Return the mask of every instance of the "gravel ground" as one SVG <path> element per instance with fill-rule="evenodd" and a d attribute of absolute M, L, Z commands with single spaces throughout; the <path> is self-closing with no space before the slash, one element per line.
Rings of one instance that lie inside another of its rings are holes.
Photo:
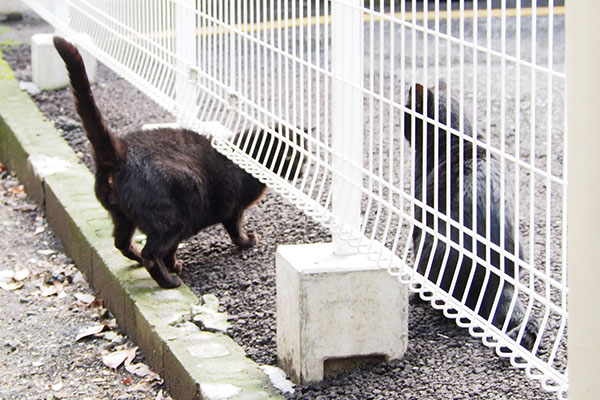
<path fill-rule="evenodd" d="M 111 315 L 102 305 L 102 299 L 96 298 L 84 278 L 64 252 L 60 242 L 47 224 L 43 214 L 34 203 L 28 200 L 17 179 L 0 163 L 0 224 L 3 234 L 0 243 L 0 349 L 0 399 L 170 399 L 163 387 L 162 379 L 142 365 L 143 356 L 135 350 L 135 345 L 122 334 Z M 138 374 L 128 371 L 124 365 L 114 369 L 103 363 L 112 364 L 111 358 L 126 355 L 129 350 L 134 357 L 128 368 L 136 364 Z M 97 333 L 77 339 L 87 329 Z"/>
<path fill-rule="evenodd" d="M 393 363 L 372 365 L 328 379 L 319 384 L 295 388 L 296 392 L 285 396 L 290 399 L 553 399 L 556 395 L 541 391 L 539 384 L 526 378 L 525 373 L 512 367 L 467 333 L 427 305 L 410 306 L 409 333 L 409 346 L 404 359 Z M 184 244 L 179 256 L 184 263 L 183 280 L 198 295 L 209 293 L 217 295 L 229 314 L 234 318 L 230 334 L 246 351 L 250 358 L 261 364 L 276 365 L 275 322 L 275 264 L 274 253 L 277 245 L 288 243 L 310 243 L 330 240 L 329 233 L 274 193 L 270 192 L 262 201 L 247 213 L 247 229 L 259 233 L 261 240 L 258 246 L 246 251 L 237 250 L 221 227 L 213 227 L 205 230 Z M 93 86 L 96 98 L 109 125 L 117 131 L 122 132 L 138 127 L 143 123 L 170 121 L 170 117 L 155 104 L 103 66 L 99 66 L 97 84 Z M 74 110 L 72 98 L 66 89 L 32 96 L 42 111 L 53 121 L 88 166 L 89 152 Z M 13 46 L 4 52 L 4 56 L 14 69 L 21 80 L 30 81 L 29 50 L 28 46 Z"/>

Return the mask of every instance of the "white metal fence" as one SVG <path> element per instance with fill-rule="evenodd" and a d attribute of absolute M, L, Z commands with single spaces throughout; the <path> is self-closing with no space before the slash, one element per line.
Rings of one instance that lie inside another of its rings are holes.
<path fill-rule="evenodd" d="M 338 253 L 358 251 L 367 253 L 446 315 L 541 383 L 542 387 L 565 397 L 568 384 L 566 370 L 567 287 L 566 274 L 566 161 L 564 7 L 517 0 L 511 9 L 504 2 L 480 1 L 467 8 L 463 1 L 373 1 L 351 0 L 314 1 L 194 0 L 24 0 L 67 37 L 82 33 L 92 38 L 81 45 L 173 113 L 182 124 L 214 137 L 214 146 L 332 230 Z M 237 143 L 233 134 L 251 127 L 273 129 L 281 124 L 301 135 L 303 144 L 285 142 L 304 158 L 305 174 L 282 179 L 274 169 L 283 164 L 262 165 L 249 157 L 243 147 L 262 143 Z"/>

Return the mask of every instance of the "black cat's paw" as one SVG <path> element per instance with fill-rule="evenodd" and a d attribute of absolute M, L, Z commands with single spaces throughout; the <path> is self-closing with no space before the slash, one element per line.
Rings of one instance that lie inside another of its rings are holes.
<path fill-rule="evenodd" d="M 409 295 L 409 304 L 412 305 L 424 304 L 426 302 L 419 296 L 421 295 L 417 292 L 411 292 Z"/>
<path fill-rule="evenodd" d="M 170 271 L 178 274 L 181 273 L 183 266 L 182 262 L 178 260 L 177 259 L 171 267 L 170 266 Z"/>
<path fill-rule="evenodd" d="M 259 241 L 259 237 L 257 234 L 253 233 L 248 233 L 246 237 L 242 238 L 239 239 L 236 243 L 236 245 L 240 248 L 249 248 L 256 245 Z"/>
<path fill-rule="evenodd" d="M 167 273 L 167 268 L 163 265 L 157 264 L 150 261 L 146 260 L 145 265 L 152 278 L 155 280 L 160 287 L 169 289 L 178 287 L 182 284 L 182 280 L 176 275 Z"/>
<path fill-rule="evenodd" d="M 540 325 L 538 319 L 531 318 L 527 321 L 520 344 L 522 346 L 526 349 L 530 351 L 532 350 L 539 333 L 539 327 Z M 520 325 L 510 330 L 512 331 L 507 332 L 510 337 L 516 340 L 520 329 L 521 325 Z"/>
<path fill-rule="evenodd" d="M 167 289 L 176 288 L 180 286 L 183 283 L 180 277 L 176 275 L 165 275 L 167 276 L 162 276 L 160 279 L 156 279 L 157 283 L 163 288 Z"/>
<path fill-rule="evenodd" d="M 260 236 L 258 234 L 254 233 L 249 233 L 248 236 L 248 240 L 249 244 L 248 247 L 251 247 L 257 245 L 259 241 Z"/>

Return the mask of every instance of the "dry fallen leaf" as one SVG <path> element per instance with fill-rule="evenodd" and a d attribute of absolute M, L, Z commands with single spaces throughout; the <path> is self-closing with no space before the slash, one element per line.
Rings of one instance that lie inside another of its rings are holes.
<path fill-rule="evenodd" d="M 83 275 L 80 271 L 76 271 L 73 277 L 73 283 L 78 284 L 76 283 L 81 283 L 85 282 L 85 279 Z"/>
<path fill-rule="evenodd" d="M 18 282 L 22 281 L 29 277 L 30 273 L 31 272 L 27 269 L 18 269 L 20 270 L 16 270 L 14 273 L 13 279 Z"/>
<path fill-rule="evenodd" d="M 116 351 L 111 353 L 107 353 L 103 355 L 102 360 L 105 365 L 110 368 L 115 370 L 124 362 L 128 355 L 128 350 L 122 350 L 120 351 Z"/>
<path fill-rule="evenodd" d="M 39 288 L 40 288 L 41 296 L 46 297 L 48 297 L 54 295 L 58 293 L 58 290 L 56 286 L 52 285 L 53 286 L 40 285 Z"/>
<path fill-rule="evenodd" d="M 138 363 L 136 364 L 125 364 L 125 367 L 127 371 L 138 376 L 143 378 L 148 376 L 152 374 L 154 374 L 146 364 L 142 363 Z"/>
<path fill-rule="evenodd" d="M 123 384 L 127 385 L 131 385 L 133 382 L 133 378 L 130 376 L 128 377 L 123 380 Z"/>
<path fill-rule="evenodd" d="M 127 358 L 125 361 L 126 364 L 131 364 L 131 363 L 135 358 L 137 353 L 138 347 L 135 347 L 131 349 L 128 349 L 129 353 Z"/>
<path fill-rule="evenodd" d="M 108 367 L 115 370 L 128 359 L 130 363 L 134 359 L 136 354 L 137 348 L 132 349 L 128 349 L 120 350 L 109 353 L 104 353 L 102 359 L 103 363 Z"/>
<path fill-rule="evenodd" d="M 86 305 L 89 305 L 96 299 L 95 296 L 94 296 L 90 294 L 79 293 L 75 293 L 74 296 L 82 303 Z"/>
<path fill-rule="evenodd" d="M 0 270 L 0 281 L 8 282 L 13 280 L 14 275 L 14 271 L 9 269 L 3 269 L 5 270 Z"/>
<path fill-rule="evenodd" d="M 147 384 L 143 382 L 139 382 L 139 383 L 127 389 L 127 392 L 149 392 L 151 389 L 151 387 Z"/>
<path fill-rule="evenodd" d="M 45 249 L 43 250 L 38 250 L 37 252 L 38 254 L 47 256 L 52 255 L 58 253 L 54 250 L 50 249 Z"/>
<path fill-rule="evenodd" d="M 35 204 L 25 204 L 15 207 L 15 210 L 20 211 L 29 212 L 33 211 L 37 209 L 37 205 Z"/>
<path fill-rule="evenodd" d="M 24 195 L 25 193 L 24 187 L 23 185 L 19 185 L 11 188 L 9 191 L 14 194 L 19 195 Z"/>
<path fill-rule="evenodd" d="M 105 325 L 104 324 L 100 324 L 98 325 L 92 326 L 84 329 L 80 331 L 77 335 L 74 341 L 78 341 L 84 338 L 97 335 L 105 329 Z"/>
<path fill-rule="evenodd" d="M 116 319 L 113 318 L 108 320 L 103 321 L 103 323 L 106 327 L 107 329 L 112 330 L 116 329 L 117 327 Z"/>
<path fill-rule="evenodd" d="M 90 303 L 89 307 L 94 308 L 102 308 L 103 306 L 103 299 L 100 298 L 96 298 L 92 303 Z"/>
<path fill-rule="evenodd" d="M 14 291 L 19 289 L 23 287 L 24 286 L 24 282 L 8 282 L 0 281 L 0 288 L 1 288 L 8 291 Z"/>
<path fill-rule="evenodd" d="M 122 336 L 113 331 L 107 331 L 99 334 L 97 336 L 109 341 L 118 343 L 122 341 Z"/>

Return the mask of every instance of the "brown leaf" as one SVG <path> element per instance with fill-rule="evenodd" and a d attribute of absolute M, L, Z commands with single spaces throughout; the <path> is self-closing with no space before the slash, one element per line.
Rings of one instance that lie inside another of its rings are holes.
<path fill-rule="evenodd" d="M 115 370 L 124 362 L 128 355 L 128 350 L 123 350 L 117 351 L 111 353 L 107 353 L 103 355 L 102 360 L 105 365 L 110 368 Z"/>
<path fill-rule="evenodd" d="M 139 382 L 139 383 L 127 389 L 127 392 L 147 392 L 151 391 L 151 387 L 147 384 L 143 382 Z"/>
<path fill-rule="evenodd" d="M 30 273 L 31 272 L 27 269 L 23 269 L 25 268 L 14 271 L 14 274 L 13 279 L 18 282 L 22 281 L 29 277 Z"/>
<path fill-rule="evenodd" d="M 127 371 L 138 376 L 143 378 L 148 376 L 152 374 L 154 374 L 146 364 L 142 363 L 138 363 L 136 364 L 125 364 L 125 367 Z"/>
<path fill-rule="evenodd" d="M 37 209 L 37 205 L 35 204 L 25 204 L 15 207 L 15 210 L 19 211 L 28 212 L 34 211 Z"/>
<path fill-rule="evenodd" d="M 52 285 L 53 286 L 40 285 L 40 288 L 41 296 L 46 297 L 53 296 L 51 295 L 56 295 L 58 292 L 58 290 L 56 286 Z"/>
<path fill-rule="evenodd" d="M 97 335 L 98 337 L 102 337 L 104 339 L 108 341 L 115 342 L 120 342 L 122 338 L 122 336 L 113 331 L 106 331 Z"/>
<path fill-rule="evenodd" d="M 84 329 L 80 331 L 77 335 L 75 339 L 76 342 L 84 338 L 86 338 L 91 336 L 95 336 L 102 332 L 105 328 L 105 324 L 101 324 L 93 326 Z"/>
<path fill-rule="evenodd" d="M 125 362 L 130 363 L 134 359 L 136 354 L 137 348 L 129 349 L 120 350 L 109 353 L 104 353 L 102 360 L 106 366 L 115 370 L 122 364 Z"/>
<path fill-rule="evenodd" d="M 116 319 L 113 318 L 113 319 L 103 321 L 103 323 L 107 329 L 112 330 L 116 329 L 117 327 Z"/>
<path fill-rule="evenodd" d="M 136 356 L 137 351 L 138 347 L 135 347 L 131 349 L 128 349 L 129 353 L 125 362 L 126 365 L 131 364 L 131 363 Z"/>
<path fill-rule="evenodd" d="M 89 306 L 93 308 L 102 308 L 103 306 L 103 299 L 99 298 L 96 298 Z"/>
<path fill-rule="evenodd" d="M 9 269 L 3 269 L 5 270 L 0 270 L 0 281 L 9 282 L 13 280 L 14 275 L 14 271 Z"/>
<path fill-rule="evenodd" d="M 127 385 L 131 385 L 133 382 L 133 378 L 130 376 L 128 377 L 123 380 L 123 384 Z"/>
<path fill-rule="evenodd" d="M 50 249 L 44 249 L 42 250 L 38 250 L 37 252 L 38 254 L 47 256 L 52 255 L 57 253 L 57 251 Z"/>
<path fill-rule="evenodd" d="M 8 291 L 14 291 L 19 289 L 23 287 L 25 283 L 21 282 L 8 282 L 0 281 L 0 288 L 1 288 Z"/>
<path fill-rule="evenodd" d="M 78 293 L 74 293 L 74 296 L 82 303 L 86 305 L 89 305 L 96 299 L 95 296 L 91 295 L 92 294 Z"/>
<path fill-rule="evenodd" d="M 10 192 L 17 195 L 24 195 L 25 192 L 24 187 L 23 185 L 17 185 L 19 186 L 15 186 L 9 189 Z"/>

